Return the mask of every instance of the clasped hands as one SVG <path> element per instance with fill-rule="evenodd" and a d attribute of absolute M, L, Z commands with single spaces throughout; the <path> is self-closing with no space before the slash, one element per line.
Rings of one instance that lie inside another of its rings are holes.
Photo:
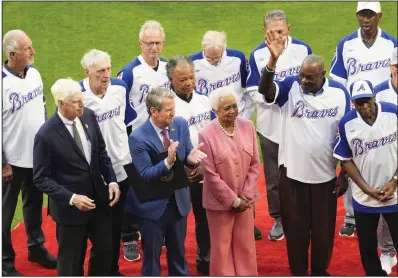
<path fill-rule="evenodd" d="M 197 147 L 193 148 L 189 155 L 188 154 L 187 161 L 191 164 L 196 164 L 200 163 L 203 159 L 207 157 L 207 155 L 203 152 L 199 150 L 204 144 L 200 143 Z M 177 150 L 179 143 L 178 141 L 174 141 L 170 139 L 170 145 L 168 149 L 168 153 L 167 162 L 170 166 L 171 165 L 176 161 Z"/>
<path fill-rule="evenodd" d="M 248 197 L 240 195 L 240 196 L 237 197 L 241 199 L 239 206 L 235 208 L 236 207 L 233 207 L 231 208 L 231 212 L 236 213 L 240 213 L 245 211 L 250 208 L 251 208 L 252 204 L 252 199 Z"/>
<path fill-rule="evenodd" d="M 397 189 L 397 181 L 393 180 L 391 180 L 385 184 L 382 189 L 372 188 L 370 187 L 364 192 L 368 195 L 376 199 L 381 202 L 385 202 L 391 200 L 394 196 L 394 194 Z"/>

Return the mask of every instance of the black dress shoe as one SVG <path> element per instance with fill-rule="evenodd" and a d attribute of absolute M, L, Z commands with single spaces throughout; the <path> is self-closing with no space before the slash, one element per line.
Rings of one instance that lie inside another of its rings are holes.
<path fill-rule="evenodd" d="M 24 276 L 16 270 L 15 267 L 10 267 L 12 268 L 3 268 L 2 271 L 2 276 L 15 276 L 13 277 L 20 276 Z"/>
<path fill-rule="evenodd" d="M 260 230 L 255 226 L 254 227 L 254 234 L 255 240 L 261 240 L 262 238 L 262 234 Z"/>
<path fill-rule="evenodd" d="M 47 249 L 45 249 L 43 245 L 37 245 L 28 248 L 28 260 L 31 262 L 37 263 L 43 267 L 49 269 L 56 269 L 57 267 L 57 261 L 55 257 L 48 253 Z"/>
<path fill-rule="evenodd" d="M 198 273 L 205 275 L 209 275 L 209 262 L 203 261 L 198 261 L 200 262 L 196 262 L 196 269 Z"/>

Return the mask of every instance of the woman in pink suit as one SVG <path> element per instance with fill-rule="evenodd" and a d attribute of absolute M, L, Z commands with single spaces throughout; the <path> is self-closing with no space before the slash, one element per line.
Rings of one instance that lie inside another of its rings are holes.
<path fill-rule="evenodd" d="M 258 150 L 255 129 L 251 121 L 238 117 L 238 109 L 234 93 L 227 88 L 221 88 L 213 91 L 209 97 L 212 110 L 217 114 L 217 118 L 203 128 L 199 133 L 199 141 L 204 143 L 202 150 L 208 157 L 202 161 L 204 169 L 203 205 L 207 213 L 211 244 L 210 269 L 210 276 L 258 276 L 255 243 L 253 232 L 254 220 L 253 209 L 254 203 L 259 197 L 257 182 L 259 171 L 259 165 Z"/>

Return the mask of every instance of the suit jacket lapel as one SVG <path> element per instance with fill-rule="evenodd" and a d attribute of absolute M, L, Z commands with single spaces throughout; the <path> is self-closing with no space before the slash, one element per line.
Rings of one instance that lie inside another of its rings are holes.
<path fill-rule="evenodd" d="M 66 141 L 67 141 L 68 145 L 72 146 L 72 147 L 83 159 L 87 163 L 86 157 L 85 156 L 79 148 L 75 142 L 72 136 L 68 130 L 65 125 L 60 118 L 57 112 L 55 115 L 57 122 L 57 126 L 56 131 L 59 133 L 60 137 Z"/>
<path fill-rule="evenodd" d="M 158 135 L 156 131 L 152 125 L 149 119 L 145 122 L 145 126 L 144 128 L 147 132 L 148 130 L 148 137 L 149 141 L 157 150 L 160 153 L 164 152 L 165 150 L 164 146 Z"/>
<path fill-rule="evenodd" d="M 169 127 L 169 139 L 173 140 L 174 142 L 177 141 L 178 141 L 178 134 L 176 130 L 176 127 L 174 123 L 172 123 Z"/>
<path fill-rule="evenodd" d="M 79 118 L 83 126 L 83 128 L 85 131 L 86 136 L 88 140 L 92 143 L 93 143 L 94 129 L 94 127 L 92 125 L 85 115 L 86 115 L 86 113 L 82 113 L 84 114 Z M 90 123 L 90 126 L 89 124 Z"/>

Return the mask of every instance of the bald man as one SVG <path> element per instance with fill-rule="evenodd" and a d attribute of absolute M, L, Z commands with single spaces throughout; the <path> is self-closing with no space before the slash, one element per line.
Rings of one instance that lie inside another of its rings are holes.
<path fill-rule="evenodd" d="M 278 105 L 281 109 L 282 124 L 281 129 L 281 141 L 279 145 L 278 165 L 280 170 L 279 189 L 281 208 L 281 217 L 286 238 L 290 270 L 294 276 L 308 276 L 308 249 L 311 241 L 311 275 L 318 276 L 329 276 L 327 270 L 331 259 L 334 241 L 337 201 L 337 197 L 346 190 L 347 181 L 343 174 L 336 178 L 336 169 L 337 160 L 333 158 L 333 146 L 339 121 L 350 110 L 350 99 L 346 88 L 341 84 L 325 77 L 325 67 L 323 57 L 311 54 L 304 59 L 298 76 L 288 77 L 281 81 L 274 81 L 276 63 L 284 48 L 280 36 L 276 33 L 267 32 L 266 37 L 271 56 L 260 79 L 259 91 L 264 97 L 265 103 L 269 105 Z"/>

